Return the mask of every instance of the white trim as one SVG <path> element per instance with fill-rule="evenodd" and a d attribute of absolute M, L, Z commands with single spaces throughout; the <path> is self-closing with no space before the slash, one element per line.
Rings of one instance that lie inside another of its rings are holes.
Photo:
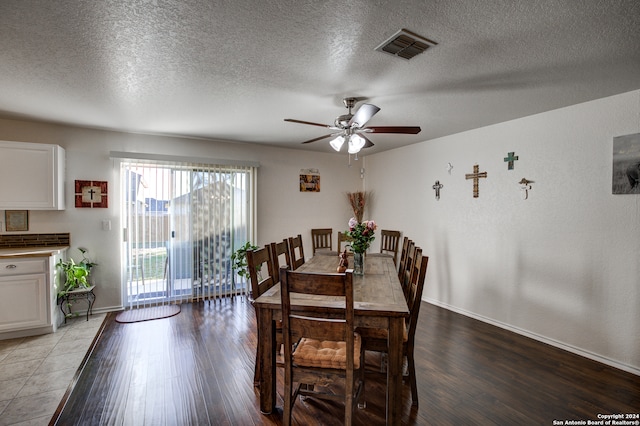
<path fill-rule="evenodd" d="M 610 366 L 636 375 L 640 376 L 640 368 L 617 361 L 600 355 L 538 334 L 483 316 L 451 305 L 429 298 L 424 298 L 426 302 L 457 313 L 495 326 L 530 338 L 587 358 Z"/>
<path fill-rule="evenodd" d="M 202 164 L 228 166 L 260 167 L 260 162 L 255 162 L 238 160 L 206 158 L 200 157 L 194 157 L 178 156 L 158 154 L 148 153 L 139 153 L 115 151 L 110 151 L 110 158 L 119 159 L 124 159 L 145 160 L 163 162 L 176 162 L 198 164 Z"/>

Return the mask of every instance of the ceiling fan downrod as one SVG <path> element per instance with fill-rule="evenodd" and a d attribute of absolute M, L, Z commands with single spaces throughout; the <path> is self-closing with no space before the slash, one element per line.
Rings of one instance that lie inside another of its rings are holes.
<path fill-rule="evenodd" d="M 335 127 L 342 129 L 348 129 L 350 126 L 350 122 L 353 116 L 352 109 L 357 101 L 357 99 L 352 97 L 350 98 L 344 98 L 343 103 L 348 110 L 348 113 L 337 117 L 334 122 Z"/>

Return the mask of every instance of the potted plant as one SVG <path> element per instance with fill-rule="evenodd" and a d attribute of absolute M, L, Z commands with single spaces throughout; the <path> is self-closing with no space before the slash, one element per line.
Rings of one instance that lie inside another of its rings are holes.
<path fill-rule="evenodd" d="M 233 253 L 231 257 L 232 263 L 232 267 L 236 272 L 236 274 L 248 280 L 250 278 L 247 261 L 246 254 L 247 250 L 254 250 L 259 248 L 250 242 L 246 242 L 244 245 L 239 248 Z"/>
<path fill-rule="evenodd" d="M 61 270 L 65 277 L 65 281 L 58 293 L 59 298 L 72 291 L 82 288 L 90 288 L 91 286 L 89 279 L 92 267 L 97 265 L 86 257 L 87 248 L 78 248 L 82 255 L 82 259 L 76 263 L 71 257 L 67 260 L 60 259 L 56 265 Z"/>

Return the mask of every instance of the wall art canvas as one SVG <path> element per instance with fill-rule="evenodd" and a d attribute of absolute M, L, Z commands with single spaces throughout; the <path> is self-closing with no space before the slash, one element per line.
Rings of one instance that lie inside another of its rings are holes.
<path fill-rule="evenodd" d="M 320 176 L 319 172 L 315 169 L 303 169 L 300 173 L 300 182 L 299 180 L 300 188 L 300 192 L 320 192 Z"/>
<path fill-rule="evenodd" d="M 6 210 L 5 214 L 6 232 L 25 231 L 29 231 L 28 210 Z"/>
<path fill-rule="evenodd" d="M 640 194 L 640 133 L 613 137 L 613 155 L 612 194 Z"/>
<path fill-rule="evenodd" d="M 99 181 L 75 180 L 75 208 L 108 208 L 108 185 L 107 181 Z"/>

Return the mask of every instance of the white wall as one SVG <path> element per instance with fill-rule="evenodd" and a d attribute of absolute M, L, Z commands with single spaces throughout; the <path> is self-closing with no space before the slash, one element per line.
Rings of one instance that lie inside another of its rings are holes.
<path fill-rule="evenodd" d="M 636 373 L 640 375 L 640 195 L 612 195 L 612 139 L 617 136 L 640 132 L 640 91 L 627 93 L 425 142 L 367 157 L 366 188 L 376 192 L 370 216 L 391 229 L 398 229 L 421 246 L 430 259 L 424 296 L 426 300 L 557 345 Z M 479 199 L 472 198 L 472 182 L 464 179 L 476 163 L 489 175 L 479 183 Z M 534 182 L 528 200 L 522 200 L 517 182 L 524 177 Z M 520 158 L 509 171 L 503 158 L 512 150 Z M 437 179 L 443 184 L 440 201 L 436 201 L 432 186 Z M 450 175 L 445 168 L 449 161 L 454 167 Z"/>
<path fill-rule="evenodd" d="M 66 211 L 31 211 L 29 233 L 47 233 L 70 232 L 73 258 L 80 258 L 76 247 L 87 247 L 92 260 L 98 263 L 93 273 L 97 286 L 95 311 L 117 309 L 122 306 L 120 271 L 121 232 L 119 226 L 119 171 L 109 156 L 110 150 L 250 161 L 259 162 L 258 185 L 257 246 L 298 234 L 302 235 L 307 258 L 311 256 L 310 229 L 316 227 L 332 227 L 335 231 L 347 229 L 347 222 L 351 214 L 345 193 L 349 191 L 359 190 L 362 186 L 358 164 L 347 168 L 347 155 L 326 154 L 251 145 L 112 132 L 16 120 L 0 120 L 0 140 L 58 144 L 66 149 Z M 109 209 L 74 208 L 74 180 L 106 180 L 109 184 Z M 317 168 L 321 176 L 321 191 L 317 193 L 300 193 L 299 188 L 300 169 Z M 102 231 L 102 219 L 112 220 L 112 231 Z"/>
<path fill-rule="evenodd" d="M 640 91 L 636 91 L 364 157 L 366 189 L 374 190 L 373 201 L 365 216 L 376 220 L 381 228 L 402 230 L 431 256 L 424 299 L 640 374 L 640 196 L 611 194 L 612 137 L 640 132 Z M 303 235 L 309 256 L 311 245 L 309 230 L 313 227 L 330 227 L 342 231 L 351 213 L 344 194 L 361 188 L 360 163 L 348 169 L 346 155 L 323 154 L 248 145 L 109 132 L 16 120 L 0 120 L 0 140 L 59 144 L 67 150 L 67 210 L 59 212 L 30 211 L 30 233 L 71 232 L 72 247 L 85 246 L 100 265 L 95 272 L 98 285 L 96 309 L 118 308 L 121 304 L 119 257 L 121 244 L 118 226 L 118 174 L 108 153 L 113 150 L 259 161 L 258 245 L 299 233 Z M 110 209 L 75 209 L 72 195 L 75 180 L 109 180 Z M 322 187 L 321 193 L 299 193 L 298 176 L 300 168 L 319 168 Z M 472 183 L 463 179 L 476 162 L 489 177 L 480 181 L 480 198 L 472 199 Z M 535 181 L 528 200 L 522 200 L 516 183 L 523 177 Z M 520 156 L 513 171 L 508 171 L 503 159 L 510 150 Z M 437 179 L 444 185 L 440 201 L 436 201 L 431 187 Z M 101 220 L 112 219 L 112 231 L 102 231 Z M 449 161 L 455 166 L 450 176 L 445 167 Z"/>

